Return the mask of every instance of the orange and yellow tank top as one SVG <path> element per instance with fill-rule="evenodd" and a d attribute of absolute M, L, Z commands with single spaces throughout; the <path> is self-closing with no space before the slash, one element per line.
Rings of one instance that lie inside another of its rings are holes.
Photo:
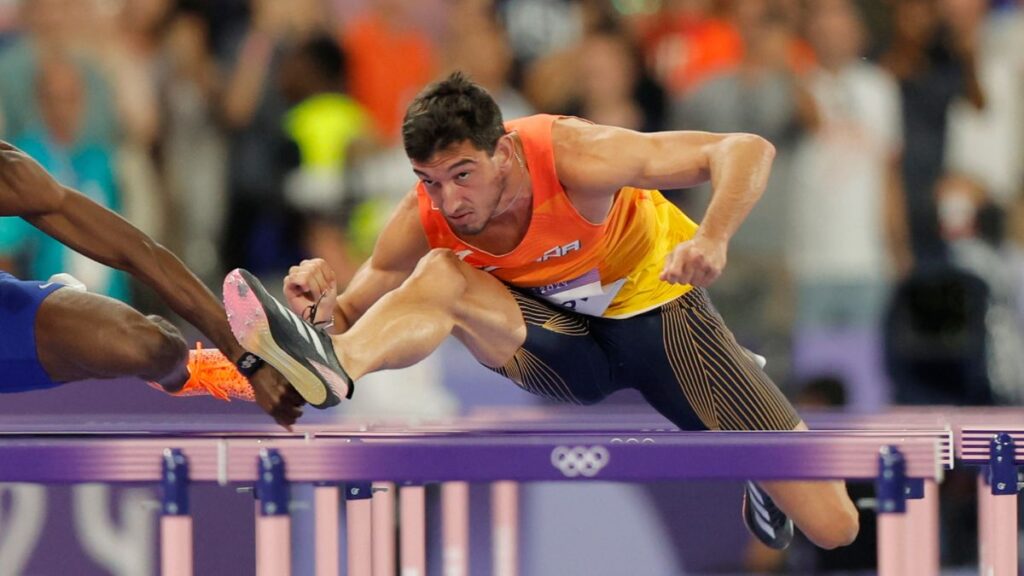
<path fill-rule="evenodd" d="M 491 254 L 465 242 L 456 236 L 440 211 L 433 206 L 422 183 L 417 188 L 420 217 L 431 248 L 448 248 L 468 264 L 488 272 L 507 284 L 530 292 L 542 299 L 587 315 L 614 318 L 626 318 L 655 308 L 688 292 L 693 287 L 662 282 L 659 278 L 666 256 L 677 244 L 693 237 L 698 225 L 656 191 L 625 187 L 617 192 L 611 209 L 604 222 L 595 225 L 582 217 L 570 201 L 556 174 L 551 131 L 557 116 L 536 115 L 507 122 L 506 129 L 517 133 L 524 150 L 533 192 L 533 213 L 526 235 L 516 248 L 503 255 Z"/>

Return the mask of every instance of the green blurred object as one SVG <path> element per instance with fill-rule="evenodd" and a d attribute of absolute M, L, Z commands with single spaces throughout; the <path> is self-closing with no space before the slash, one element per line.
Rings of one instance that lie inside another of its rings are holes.
<path fill-rule="evenodd" d="M 361 202 L 353 209 L 348 224 L 348 236 L 358 256 L 365 258 L 371 254 L 377 238 L 394 206 L 390 202 L 380 199 L 369 199 Z"/>
<path fill-rule="evenodd" d="M 612 0 L 613 7 L 620 13 L 625 15 L 646 14 L 652 14 L 661 9 L 663 3 L 662 0 Z"/>

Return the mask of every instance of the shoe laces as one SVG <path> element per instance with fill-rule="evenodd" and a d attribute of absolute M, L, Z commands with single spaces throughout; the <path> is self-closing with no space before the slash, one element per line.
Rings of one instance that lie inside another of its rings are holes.
<path fill-rule="evenodd" d="M 315 328 L 321 331 L 323 331 L 333 325 L 333 318 L 327 320 L 315 321 L 319 307 L 327 293 L 327 291 L 323 291 L 318 298 L 303 311 L 303 316 L 306 321 Z"/>

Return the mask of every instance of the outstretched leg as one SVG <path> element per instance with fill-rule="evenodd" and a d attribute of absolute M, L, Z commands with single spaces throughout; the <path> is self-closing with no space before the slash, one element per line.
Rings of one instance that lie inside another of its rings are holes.
<path fill-rule="evenodd" d="M 517 304 L 507 289 L 496 279 L 463 263 L 450 250 L 433 250 L 421 259 L 413 273 L 403 284 L 379 300 L 344 334 L 329 337 L 315 329 L 270 295 L 258 280 L 245 270 L 232 271 L 225 280 L 224 297 L 232 330 L 242 346 L 280 370 L 307 402 L 316 407 L 323 408 L 339 403 L 341 396 L 351 396 L 353 381 L 370 372 L 408 366 L 426 357 L 451 333 L 461 340 L 481 363 L 497 368 L 512 358 L 526 338 L 526 328 Z"/>
<path fill-rule="evenodd" d="M 61 382 L 87 379 L 132 376 L 161 383 L 170 390 L 180 387 L 188 376 L 185 367 L 188 353 L 185 341 L 174 326 L 159 316 L 145 316 L 122 302 L 103 296 L 70 289 L 56 291 L 44 300 L 38 310 L 35 322 L 36 347 L 40 364 L 52 381 Z"/>
<path fill-rule="evenodd" d="M 423 359 L 439 346 L 450 333 L 459 339 L 482 364 L 494 368 L 504 366 L 526 339 L 526 326 L 519 308 L 509 291 L 499 280 L 462 262 L 449 250 L 436 249 L 422 258 L 413 273 L 402 285 L 379 300 L 345 333 L 333 337 L 336 353 L 353 380 L 376 370 L 406 367 Z"/>

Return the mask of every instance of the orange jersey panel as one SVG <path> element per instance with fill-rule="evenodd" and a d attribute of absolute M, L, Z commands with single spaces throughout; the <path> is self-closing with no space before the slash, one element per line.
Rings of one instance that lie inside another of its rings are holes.
<path fill-rule="evenodd" d="M 627 317 L 654 308 L 687 292 L 691 286 L 669 284 L 658 280 L 666 255 L 679 243 L 692 237 L 698 226 L 657 191 L 625 187 L 616 194 L 611 210 L 603 223 L 595 224 L 584 219 L 570 201 L 556 174 L 550 128 L 557 116 L 535 115 L 505 123 L 507 130 L 516 132 L 523 146 L 533 193 L 533 213 L 527 233 L 518 246 L 508 254 L 494 255 L 464 242 L 453 233 L 442 213 L 433 206 L 421 182 L 417 189 L 421 220 L 431 247 L 451 249 L 468 264 L 487 271 L 509 285 L 527 290 L 548 301 L 589 315 L 611 317 Z"/>

